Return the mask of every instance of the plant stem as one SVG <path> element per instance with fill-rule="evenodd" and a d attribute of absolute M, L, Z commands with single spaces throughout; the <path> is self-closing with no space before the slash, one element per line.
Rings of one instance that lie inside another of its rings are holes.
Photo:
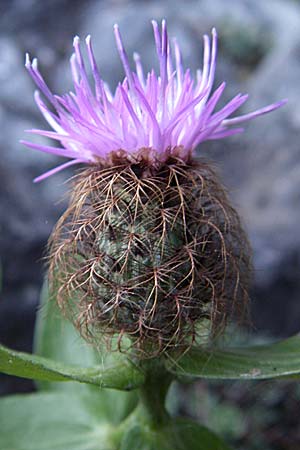
<path fill-rule="evenodd" d="M 165 407 L 165 402 L 167 393 L 173 377 L 167 372 L 159 361 L 149 360 L 151 361 L 144 361 L 141 365 L 145 375 L 145 382 L 139 390 L 139 394 L 140 402 L 138 406 L 140 413 L 146 420 L 149 425 L 156 427 L 165 424 L 169 419 L 169 415 Z"/>
<path fill-rule="evenodd" d="M 133 412 L 116 428 L 112 434 L 112 439 L 116 446 L 119 445 L 125 433 L 134 425 L 139 424 L 146 429 L 150 428 L 155 430 L 163 426 L 169 422 L 170 417 L 165 407 L 165 403 L 168 390 L 173 379 L 173 376 L 165 370 L 163 363 L 159 360 L 150 359 L 138 362 L 140 368 L 143 372 L 145 376 L 145 383 L 138 389 L 139 395 L 139 403 Z"/>
<path fill-rule="evenodd" d="M 143 415 L 147 420 L 148 423 L 154 426 L 158 426 L 167 422 L 169 418 L 169 415 L 165 407 L 166 396 L 170 385 L 172 381 L 172 377 L 158 364 L 152 361 L 148 361 L 142 365 L 145 366 L 145 382 L 139 390 L 140 403 L 138 407 Z"/>

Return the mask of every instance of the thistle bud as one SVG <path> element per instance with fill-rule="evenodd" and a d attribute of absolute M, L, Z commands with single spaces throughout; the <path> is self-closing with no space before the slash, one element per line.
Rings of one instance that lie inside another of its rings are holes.
<path fill-rule="evenodd" d="M 50 273 L 56 276 L 59 285 L 58 300 L 60 305 L 71 317 L 84 335 L 95 337 L 98 333 L 128 335 L 141 348 L 150 348 L 156 351 L 185 342 L 195 335 L 197 323 L 202 319 L 209 317 L 213 331 L 223 327 L 234 305 L 243 310 L 247 301 L 247 287 L 249 263 L 249 248 L 236 213 L 229 203 L 226 194 L 213 170 L 205 162 L 185 161 L 171 157 L 154 170 L 144 159 L 132 165 L 121 160 L 117 166 L 104 169 L 96 165 L 83 171 L 76 178 L 69 207 L 57 225 L 52 237 Z"/>
<path fill-rule="evenodd" d="M 38 71 L 37 64 L 27 59 L 26 65 L 36 83 L 56 112 L 51 112 L 37 93 L 36 100 L 41 111 L 55 131 L 31 130 L 36 133 L 60 140 L 62 149 L 26 142 L 29 147 L 69 157 L 71 161 L 41 176 L 40 180 L 71 164 L 85 163 L 89 166 L 74 176 L 70 204 L 54 229 L 50 242 L 50 284 L 58 284 L 57 303 L 85 337 L 96 344 L 103 337 L 117 336 L 121 349 L 123 336 L 129 336 L 133 346 L 149 357 L 174 347 L 190 345 L 197 337 L 199 326 L 205 319 L 210 324 L 208 332 L 212 337 L 222 331 L 233 314 L 243 316 L 248 304 L 247 288 L 251 263 L 249 245 L 238 216 L 214 170 L 207 162 L 194 156 L 193 149 L 205 140 L 218 139 L 241 132 L 235 125 L 278 108 L 283 102 L 271 105 L 246 115 L 233 118 L 227 118 L 246 101 L 247 96 L 239 94 L 220 110 L 215 112 L 216 105 L 225 87 L 224 82 L 212 93 L 216 61 L 217 35 L 212 30 L 212 44 L 208 36 L 204 36 L 204 55 L 203 68 L 194 82 L 188 70 L 184 72 L 178 45 L 174 43 L 175 69 L 167 33 L 166 25 L 163 20 L 161 33 L 155 21 L 153 26 L 160 71 L 158 76 L 152 71 L 145 77 L 139 56 L 135 54 L 136 72 L 131 72 L 128 60 L 117 25 L 115 29 L 116 42 L 126 76 L 113 95 L 100 77 L 89 37 L 85 40 L 95 85 L 94 92 L 88 81 L 78 38 L 74 39 L 75 55 L 70 59 L 76 92 L 60 97 L 52 94 Z"/>

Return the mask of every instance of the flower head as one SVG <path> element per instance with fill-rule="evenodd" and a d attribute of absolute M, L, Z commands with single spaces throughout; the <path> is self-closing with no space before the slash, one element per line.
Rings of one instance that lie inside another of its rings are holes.
<path fill-rule="evenodd" d="M 78 163 L 89 164 L 73 180 L 73 187 L 68 208 L 58 222 L 50 238 L 49 286 L 62 310 L 86 339 L 97 345 L 100 339 L 118 336 L 118 346 L 123 349 L 123 336 L 129 337 L 132 347 L 149 357 L 177 348 L 184 348 L 205 337 L 212 338 L 222 332 L 231 317 L 243 318 L 247 313 L 249 276 L 251 265 L 251 252 L 237 213 L 230 204 L 227 194 L 213 169 L 200 159 L 193 158 L 193 151 L 197 145 L 206 140 L 223 138 L 242 131 L 238 124 L 282 106 L 280 102 L 242 116 L 230 117 L 247 100 L 247 95 L 238 94 L 222 108 L 216 108 L 225 87 L 224 82 L 213 92 L 217 49 L 217 32 L 212 29 L 212 38 L 204 36 L 203 67 L 194 80 L 189 70 L 183 70 L 179 48 L 175 40 L 171 49 L 164 20 L 160 29 L 153 21 L 154 36 L 159 66 L 159 75 L 152 71 L 145 76 L 139 55 L 134 55 L 136 69 L 132 72 L 117 25 L 115 29 L 116 43 L 126 76 L 113 93 L 102 79 L 95 60 L 90 37 L 86 39 L 87 54 L 93 78 L 93 87 L 89 81 L 78 37 L 74 39 L 75 52 L 71 59 L 74 92 L 61 96 L 53 95 L 39 72 L 36 60 L 26 59 L 26 67 L 40 90 L 35 95 L 37 105 L 54 131 L 31 130 L 31 132 L 60 141 L 60 147 L 24 142 L 31 148 L 66 157 L 71 160 L 37 178 L 41 180 L 66 167 Z M 40 92 L 47 100 L 47 104 L 42 100 Z"/>
<path fill-rule="evenodd" d="M 163 19 L 160 32 L 157 22 L 152 22 L 159 66 L 159 75 L 152 70 L 145 76 L 139 54 L 134 54 L 135 71 L 131 70 L 128 58 L 124 48 L 118 26 L 114 27 L 116 43 L 126 76 L 113 93 L 102 79 L 94 57 L 90 35 L 86 39 L 87 54 L 93 77 L 93 88 L 90 84 L 81 51 L 79 38 L 75 36 L 74 45 L 75 51 L 70 60 L 74 87 L 74 91 L 61 96 L 52 94 L 39 71 L 36 58 L 31 62 L 27 54 L 26 59 L 26 67 L 39 89 L 35 94 L 35 100 L 41 112 L 54 131 L 30 130 L 30 132 L 51 138 L 60 142 L 60 147 L 44 145 L 26 141 L 21 141 L 29 147 L 45 152 L 70 158 L 70 161 L 38 177 L 36 181 L 43 179 L 68 166 L 79 163 L 94 163 L 100 160 L 108 160 L 113 153 L 122 150 L 128 159 L 134 161 L 143 151 L 151 162 L 163 161 L 173 152 L 183 160 L 189 157 L 197 145 L 204 141 L 223 138 L 243 131 L 239 124 L 280 107 L 284 100 L 245 115 L 229 118 L 247 99 L 248 95 L 238 94 L 222 108 L 215 112 L 216 106 L 225 88 L 225 81 L 213 93 L 217 51 L 217 34 L 214 28 L 211 37 L 204 35 L 203 66 L 194 79 L 189 69 L 183 70 L 179 45 L 174 40 L 172 51 L 167 32 L 166 23 Z M 52 105 L 50 109 L 42 100 L 40 91 Z"/>

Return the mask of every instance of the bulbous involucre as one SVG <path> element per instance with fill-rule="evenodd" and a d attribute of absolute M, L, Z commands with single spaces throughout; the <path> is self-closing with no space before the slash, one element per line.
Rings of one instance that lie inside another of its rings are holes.
<path fill-rule="evenodd" d="M 226 194 L 213 170 L 205 163 L 191 160 L 187 163 L 171 157 L 168 162 L 156 168 L 149 168 L 146 161 L 135 164 L 120 162 L 117 166 L 106 168 L 95 166 L 85 170 L 77 177 L 69 207 L 57 225 L 52 237 L 50 270 L 52 279 L 60 286 L 58 290 L 58 303 L 85 337 L 95 342 L 102 336 L 118 334 L 120 343 L 124 334 L 129 335 L 135 347 L 150 355 L 178 345 L 189 345 L 196 337 L 198 324 L 205 318 L 209 319 L 211 336 L 219 332 L 234 313 L 244 314 L 247 303 L 247 287 L 250 261 L 248 244 L 235 211 L 228 202 Z"/>

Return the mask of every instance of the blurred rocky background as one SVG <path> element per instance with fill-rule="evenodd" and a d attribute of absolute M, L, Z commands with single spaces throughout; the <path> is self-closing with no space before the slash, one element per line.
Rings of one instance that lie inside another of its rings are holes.
<path fill-rule="evenodd" d="M 47 127 L 33 101 L 34 86 L 24 68 L 24 52 L 38 57 L 41 70 L 54 92 L 61 93 L 72 88 L 68 62 L 72 49 L 72 37 L 77 34 L 82 37 L 91 33 L 97 58 L 104 78 L 113 86 L 123 77 L 122 68 L 116 52 L 112 28 L 115 22 L 119 23 L 129 55 L 136 49 L 142 54 L 147 70 L 153 65 L 154 49 L 150 19 L 168 18 L 169 34 L 177 37 L 183 52 L 185 65 L 195 69 L 202 63 L 202 35 L 217 26 L 219 37 L 219 52 L 216 82 L 227 81 L 227 99 L 239 92 L 249 92 L 250 98 L 243 110 L 247 112 L 283 98 L 289 98 L 288 105 L 276 112 L 248 124 L 244 135 L 202 145 L 198 153 L 215 161 L 242 216 L 251 240 L 254 252 L 255 277 L 252 290 L 252 330 L 259 335 L 278 337 L 288 336 L 300 331 L 300 86 L 300 2 L 289 0 L 156 0 L 85 0 L 0 0 L 0 275 L 0 341 L 16 349 L 30 351 L 32 344 L 34 320 L 44 273 L 44 261 L 46 242 L 53 226 L 64 209 L 67 200 L 61 200 L 68 189 L 65 180 L 73 173 L 65 171 L 37 185 L 32 183 L 32 179 L 58 163 L 55 157 L 26 149 L 18 142 L 25 136 L 24 129 Z M 264 396 L 259 409 L 266 412 L 272 409 L 273 419 L 268 416 L 266 430 L 279 426 L 274 439 L 263 436 L 257 445 L 247 438 L 259 423 L 257 412 L 253 413 L 256 425 L 249 418 L 241 419 L 240 410 L 251 401 L 250 393 L 242 387 L 216 387 L 212 402 L 221 400 L 228 408 L 221 417 L 240 417 L 238 436 L 228 437 L 244 449 L 299 449 L 300 436 L 299 423 L 282 429 L 278 424 L 285 424 L 287 415 L 294 416 L 295 402 L 300 401 L 300 393 L 293 385 L 285 384 L 280 392 L 268 387 L 267 401 Z M 0 380 L 0 394 L 32 389 L 32 383 L 2 376 Z M 258 386 L 251 402 L 256 402 L 264 389 Z M 287 388 L 292 395 L 291 408 L 285 403 Z M 183 405 L 187 413 L 196 416 L 202 415 Z M 207 386 L 200 383 L 197 392 L 207 392 Z M 280 441 L 277 434 L 291 436 L 288 441 Z M 214 423 L 213 416 L 206 416 L 208 422 Z M 286 411 L 282 418 L 279 411 Z"/>

